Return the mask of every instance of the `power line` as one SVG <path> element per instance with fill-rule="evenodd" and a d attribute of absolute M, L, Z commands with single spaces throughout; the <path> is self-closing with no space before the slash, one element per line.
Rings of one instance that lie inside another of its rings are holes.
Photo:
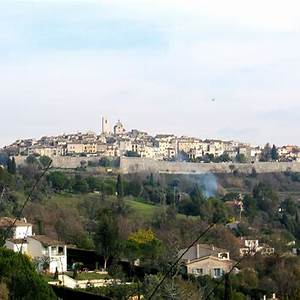
<path fill-rule="evenodd" d="M 232 273 L 245 258 L 249 256 L 253 253 L 256 253 L 256 246 L 255 246 L 251 249 L 249 249 L 248 253 L 240 258 L 232 267 L 228 273 L 225 274 L 229 276 Z M 208 294 L 205 298 L 204 300 L 209 300 L 209 298 L 214 292 L 221 284 L 225 279 L 225 275 L 222 280 L 218 282 L 218 283 Z"/>
<path fill-rule="evenodd" d="M 2 240 L 4 244 L 6 240 L 9 236 L 12 229 L 15 225 L 17 220 L 21 217 L 26 206 L 31 198 L 32 195 L 38 185 L 43 177 L 44 177 L 46 173 L 50 168 L 52 164 L 52 160 L 50 160 L 49 163 L 35 182 L 30 191 L 19 212 L 17 213 L 15 218 L 12 224 L 7 228 L 5 233 L 4 234 L 3 233 Z M 24 242 L 25 239 L 22 239 L 21 247 L 20 248 L 18 252 L 22 254 L 22 250 Z M 25 262 L 23 259 L 22 260 L 21 258 L 21 262 L 24 266 Z M 28 281 L 29 279 L 28 274 L 25 272 L 27 279 Z M 28 226 L 27 225 L 26 234 L 27 235 L 28 230 Z"/>
<path fill-rule="evenodd" d="M 18 213 L 17 213 L 15 218 L 13 222 L 6 230 L 2 238 L 4 243 L 9 236 L 12 229 L 15 225 L 17 221 L 21 217 L 26 206 L 30 200 L 32 196 L 32 195 L 40 182 L 50 168 L 52 164 L 52 160 L 50 160 L 48 164 L 45 168 L 41 174 L 37 179 L 33 185 L 27 197 Z"/>
<path fill-rule="evenodd" d="M 148 300 L 151 300 L 160 287 L 163 283 L 169 274 L 171 273 L 173 269 L 179 262 L 186 253 L 200 240 L 203 236 L 207 234 L 207 233 L 211 228 L 215 226 L 214 222 L 213 224 L 211 224 L 202 232 L 201 233 L 189 246 L 180 256 L 171 266 L 167 272 L 165 274 L 161 280 L 157 285 L 150 296 Z"/>

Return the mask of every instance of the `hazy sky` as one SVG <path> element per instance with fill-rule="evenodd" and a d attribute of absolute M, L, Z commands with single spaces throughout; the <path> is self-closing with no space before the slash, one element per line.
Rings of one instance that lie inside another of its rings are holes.
<path fill-rule="evenodd" d="M 174 133 L 178 135 L 231 139 L 263 144 L 268 141 L 278 144 L 300 144 L 300 1 L 252 0 L 202 0 L 119 0 L 77 1 L 73 0 L 29 1 L 0 0 L 0 92 L 1 124 L 0 146 L 22 138 L 90 130 L 100 132 L 101 115 L 105 114 L 114 122 L 120 117 L 127 129 L 136 128 L 153 133 Z"/>

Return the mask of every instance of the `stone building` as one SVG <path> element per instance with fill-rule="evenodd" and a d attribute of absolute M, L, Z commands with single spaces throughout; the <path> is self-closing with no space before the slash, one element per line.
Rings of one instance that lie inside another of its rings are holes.
<path fill-rule="evenodd" d="M 198 244 L 189 249 L 188 252 L 181 258 L 181 263 L 187 267 L 187 273 L 192 274 L 196 276 L 201 276 L 208 275 L 214 278 L 219 278 L 223 276 L 223 274 L 228 273 L 232 268 L 235 262 L 230 259 L 228 250 L 218 248 L 212 245 L 202 244 Z M 179 256 L 187 250 L 183 249 L 179 251 Z"/>
<path fill-rule="evenodd" d="M 102 118 L 102 134 L 108 135 L 111 134 L 111 131 L 108 118 L 104 116 Z"/>
<path fill-rule="evenodd" d="M 120 121 L 119 119 L 118 121 L 114 127 L 114 135 L 121 135 L 125 133 L 126 131 L 123 125 Z"/>

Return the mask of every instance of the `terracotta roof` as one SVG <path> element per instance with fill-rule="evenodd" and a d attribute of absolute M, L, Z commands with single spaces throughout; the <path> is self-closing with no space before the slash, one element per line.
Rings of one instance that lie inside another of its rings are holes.
<path fill-rule="evenodd" d="M 42 245 L 46 247 L 51 246 L 61 246 L 65 245 L 65 243 L 51 238 L 44 235 L 36 235 L 28 237 L 36 240 L 40 242 L 41 242 Z"/>
<path fill-rule="evenodd" d="M 0 227 L 7 227 L 12 226 L 12 223 L 13 225 L 15 219 L 13 218 L 7 217 L 4 217 L 0 218 Z M 19 219 L 15 222 L 14 226 L 31 226 L 32 224 L 26 222 L 26 219 Z"/>

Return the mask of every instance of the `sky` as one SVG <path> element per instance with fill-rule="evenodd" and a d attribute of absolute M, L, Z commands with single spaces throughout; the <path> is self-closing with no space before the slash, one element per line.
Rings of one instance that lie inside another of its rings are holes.
<path fill-rule="evenodd" d="M 242 141 L 263 145 L 268 142 L 278 145 L 289 144 L 300 144 L 300 42 L 300 2 L 290 0 L 254 0 L 250 1 L 232 0 L 79 0 L 43 0 L 29 1 L 0 0 L 0 147 L 10 143 L 17 139 L 92 130 L 99 133 L 101 129 L 101 115 L 107 115 L 113 125 L 119 118 L 127 129 L 139 129 L 151 133 L 171 133 L 206 138 L 217 138 Z"/>

